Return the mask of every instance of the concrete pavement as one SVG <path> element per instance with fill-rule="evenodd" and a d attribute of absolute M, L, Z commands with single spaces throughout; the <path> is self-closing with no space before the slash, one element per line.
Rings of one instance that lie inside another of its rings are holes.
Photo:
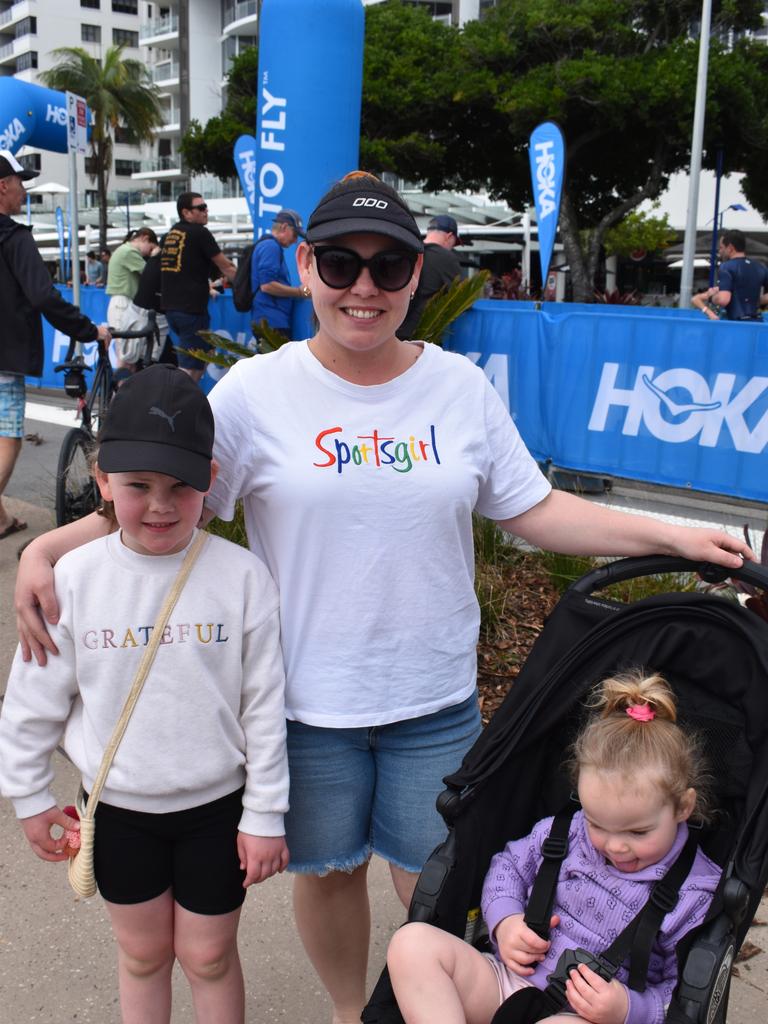
<path fill-rule="evenodd" d="M 43 863 L 30 852 L 7 801 L 0 801 L 0 1020 L 9 1024 L 120 1024 L 114 951 L 108 920 L 99 897 L 81 901 L 69 890 L 63 866 Z M 330 1019 L 329 1002 L 306 959 L 292 924 L 290 879 L 286 874 L 251 889 L 245 905 L 240 933 L 240 945 L 247 986 L 247 1024 L 325 1024 Z M 732 985 L 729 1024 L 765 1024 L 768 1017 L 768 905 L 765 900 L 743 950 L 757 949 L 755 955 L 737 965 Z M 4 688 L 16 643 L 12 599 L 18 545 L 52 526 L 52 514 L 48 509 L 10 498 L 10 511 L 28 522 L 29 530 L 0 542 L 0 693 Z M 389 886 L 386 866 L 378 860 L 371 866 L 372 934 L 368 988 L 373 986 L 384 962 L 388 939 L 404 915 Z M 173 1024 L 188 1024 L 192 1019 L 191 1003 L 184 977 L 175 970 Z M 77 781 L 69 763 L 56 754 L 56 792 L 63 803 L 72 801 Z"/>

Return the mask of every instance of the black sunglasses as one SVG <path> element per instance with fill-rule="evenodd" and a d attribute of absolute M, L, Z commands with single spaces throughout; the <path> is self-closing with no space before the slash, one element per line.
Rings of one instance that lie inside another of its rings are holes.
<path fill-rule="evenodd" d="M 207 211 L 208 207 L 206 203 L 201 204 L 193 205 L 188 208 L 194 210 Z"/>
<path fill-rule="evenodd" d="M 336 246 L 314 246 L 313 250 L 320 279 L 329 287 L 335 289 L 349 288 L 358 278 L 363 268 L 367 268 L 376 287 L 391 292 L 402 290 L 410 282 L 417 259 L 417 254 L 402 250 L 389 250 L 380 252 L 368 259 L 363 258 L 353 250 Z"/>

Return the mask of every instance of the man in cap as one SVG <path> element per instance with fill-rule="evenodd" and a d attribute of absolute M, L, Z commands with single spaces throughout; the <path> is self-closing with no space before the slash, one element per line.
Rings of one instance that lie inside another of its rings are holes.
<path fill-rule="evenodd" d="M 450 283 L 462 274 L 461 264 L 457 255 L 451 250 L 463 241 L 459 238 L 457 222 L 453 217 L 446 215 L 438 215 L 430 220 L 424 242 L 424 260 L 419 283 L 405 320 L 396 333 L 402 340 L 411 340 L 424 308 L 430 298 L 442 288 Z"/>
<path fill-rule="evenodd" d="M 160 257 L 161 281 L 161 302 L 171 328 L 178 340 L 178 366 L 197 382 L 202 378 L 206 364 L 188 353 L 190 349 L 208 351 L 213 347 L 198 336 L 198 332 L 210 328 L 208 306 L 210 294 L 209 280 L 221 274 L 233 283 L 236 271 L 235 265 L 222 252 L 212 233 L 208 229 L 208 206 L 201 194 L 193 192 L 183 192 L 177 198 L 178 221 L 165 236 Z"/>
<path fill-rule="evenodd" d="M 40 313 L 62 333 L 83 342 L 98 340 L 107 346 L 112 339 L 106 327 L 98 326 L 62 297 L 54 286 L 29 229 L 12 218 L 21 212 L 26 195 L 23 182 L 37 176 L 25 169 L 8 150 L 1 150 L 0 155 L 0 315 L 3 325 L 0 343 L 0 539 L 26 528 L 26 523 L 10 515 L 1 499 L 10 480 L 22 444 L 25 401 L 25 375 L 42 376 L 44 364 L 43 334 Z"/>
<path fill-rule="evenodd" d="M 261 320 L 290 339 L 291 319 L 293 300 L 308 297 L 305 291 L 291 284 L 284 254 L 284 250 L 296 242 L 299 237 L 305 237 L 301 218 L 296 211 L 284 208 L 275 215 L 270 234 L 265 236 L 254 246 L 251 263 L 251 281 L 253 294 L 252 319 L 257 325 Z"/>

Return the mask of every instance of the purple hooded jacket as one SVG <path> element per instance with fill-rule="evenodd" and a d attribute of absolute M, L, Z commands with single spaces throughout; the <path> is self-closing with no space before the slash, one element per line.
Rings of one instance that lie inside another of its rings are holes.
<path fill-rule="evenodd" d="M 629 874 L 618 871 L 594 848 L 588 837 L 583 812 L 578 811 L 569 829 L 569 852 L 561 867 L 553 910 L 561 918 L 559 926 L 550 934 L 551 944 L 545 958 L 527 978 L 536 988 L 546 988 L 546 976 L 554 970 L 563 949 L 581 947 L 596 954 L 606 949 L 646 903 L 652 884 L 665 874 L 687 841 L 688 827 L 680 823 L 674 845 L 663 860 L 643 870 Z M 625 1024 L 662 1024 L 677 980 L 676 946 L 683 936 L 704 919 L 722 870 L 698 849 L 691 871 L 683 886 L 676 907 L 665 917 L 650 956 L 646 990 L 642 994 L 628 988 L 629 1008 Z M 492 938 L 499 923 L 508 916 L 523 913 L 534 880 L 542 860 L 541 847 L 550 832 L 552 817 L 539 821 L 527 837 L 508 843 L 504 850 L 493 857 L 482 891 L 482 912 Z M 629 972 L 621 967 L 616 978 L 626 986 Z"/>

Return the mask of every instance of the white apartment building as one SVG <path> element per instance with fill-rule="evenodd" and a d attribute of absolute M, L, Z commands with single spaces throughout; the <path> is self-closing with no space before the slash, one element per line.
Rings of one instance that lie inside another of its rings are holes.
<path fill-rule="evenodd" d="M 139 35 L 142 57 L 149 69 L 153 80 L 160 90 L 165 119 L 150 152 L 146 153 L 140 169 L 133 177 L 137 185 L 151 187 L 156 201 L 169 200 L 182 191 L 189 181 L 180 157 L 179 143 L 192 118 L 202 123 L 221 112 L 225 93 L 225 77 L 232 59 L 246 48 L 257 45 L 258 0 L 171 0 L 159 3 L 140 0 L 140 20 Z M 205 193 L 211 195 L 211 182 Z"/>
<path fill-rule="evenodd" d="M 409 0 L 409 2 L 428 8 L 434 19 L 448 25 L 460 27 L 467 21 L 477 19 L 481 16 L 486 9 L 495 5 L 496 0 Z M 368 5 L 383 2 L 383 0 L 363 0 L 364 5 Z"/>
<path fill-rule="evenodd" d="M 57 62 L 50 52 L 62 46 L 78 46 L 97 58 L 112 45 L 125 45 L 125 56 L 139 59 L 139 0 L 0 0 L 0 75 L 11 75 L 28 82 L 37 83 L 39 73 Z M 115 142 L 113 170 L 108 187 L 111 192 L 129 192 L 138 188 L 131 175 L 140 167 L 140 154 L 138 148 L 122 142 L 119 135 Z M 20 154 L 20 161 L 40 173 L 39 182 L 68 182 L 67 155 L 25 147 Z M 96 204 L 95 183 L 84 174 L 79 184 L 87 205 Z M 39 205 L 44 202 L 43 196 L 35 196 Z"/>

